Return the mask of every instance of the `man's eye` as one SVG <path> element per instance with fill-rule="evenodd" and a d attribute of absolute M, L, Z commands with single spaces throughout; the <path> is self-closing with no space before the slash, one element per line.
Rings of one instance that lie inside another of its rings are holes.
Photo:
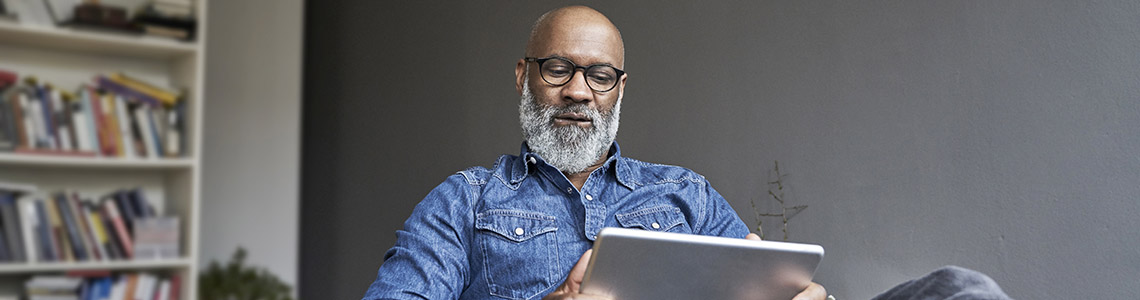
<path fill-rule="evenodd" d="M 569 74 L 571 69 L 567 68 L 549 68 L 545 71 L 548 75 L 559 76 L 565 76 Z"/>
<path fill-rule="evenodd" d="M 592 80 L 599 83 L 608 83 L 612 81 L 613 80 L 613 76 L 603 73 L 591 73 L 589 76 L 591 80 Z"/>

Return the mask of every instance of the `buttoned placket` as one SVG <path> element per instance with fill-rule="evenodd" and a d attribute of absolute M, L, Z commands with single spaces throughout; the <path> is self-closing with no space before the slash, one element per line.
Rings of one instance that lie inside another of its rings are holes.
<path fill-rule="evenodd" d="M 583 204 L 585 211 L 584 233 L 589 240 L 595 240 L 598 233 L 603 227 L 607 210 L 605 203 L 600 198 L 594 196 L 600 194 L 601 189 L 605 186 L 605 174 L 607 168 L 604 166 L 596 170 L 589 176 L 580 193 L 579 199 Z"/>

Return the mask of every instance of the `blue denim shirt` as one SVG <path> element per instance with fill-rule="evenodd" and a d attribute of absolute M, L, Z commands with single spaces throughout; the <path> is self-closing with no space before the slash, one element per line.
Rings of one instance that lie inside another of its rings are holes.
<path fill-rule="evenodd" d="M 433 190 L 416 207 L 402 229 L 396 232 L 397 242 L 387 253 L 376 278 L 362 299 L 537 299 L 551 292 L 560 284 L 581 255 L 591 247 L 598 232 L 605 227 L 618 227 L 743 238 L 749 230 L 723 197 L 711 187 L 704 177 L 686 168 L 648 163 L 622 157 L 616 142 L 612 145 L 606 162 L 590 174 L 582 189 L 576 189 L 562 172 L 545 163 L 537 154 L 530 152 L 524 142 L 520 156 L 503 155 L 491 169 L 474 167 L 451 176 Z"/>

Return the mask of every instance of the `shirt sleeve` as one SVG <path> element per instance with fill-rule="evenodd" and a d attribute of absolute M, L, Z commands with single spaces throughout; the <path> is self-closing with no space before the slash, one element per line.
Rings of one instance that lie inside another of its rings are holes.
<path fill-rule="evenodd" d="M 704 212 L 705 215 L 704 222 L 699 228 L 698 234 L 705 235 L 739 238 L 744 238 L 749 232 L 748 226 L 742 221 L 736 212 L 722 195 L 721 195 L 706 181 L 704 185 L 704 190 L 701 192 L 706 200 L 704 204 L 705 207 Z"/>
<path fill-rule="evenodd" d="M 371 284 L 364 296 L 363 300 L 386 299 L 458 299 L 469 276 L 467 250 L 469 246 L 473 221 L 471 202 L 475 197 L 474 186 L 468 184 L 462 175 L 456 174 L 432 190 L 415 208 L 402 229 L 396 232 L 397 238 L 395 245 L 386 252 L 383 264 L 379 268 L 376 280 Z"/>

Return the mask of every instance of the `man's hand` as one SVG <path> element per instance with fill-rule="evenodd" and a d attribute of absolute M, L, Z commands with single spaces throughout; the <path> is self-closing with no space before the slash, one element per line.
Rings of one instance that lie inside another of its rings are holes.
<path fill-rule="evenodd" d="M 560 286 L 551 293 L 544 297 L 543 300 L 554 300 L 558 299 L 569 300 L 605 300 L 610 298 L 593 295 L 578 294 L 589 261 L 592 254 L 592 249 L 586 251 L 570 271 L 565 280 Z"/>
<path fill-rule="evenodd" d="M 823 300 L 827 298 L 827 293 L 824 287 L 816 283 L 812 282 L 810 285 L 794 297 L 792 300 Z M 746 237 L 746 239 L 753 240 L 762 240 L 759 236 L 753 233 L 749 233 Z"/>

